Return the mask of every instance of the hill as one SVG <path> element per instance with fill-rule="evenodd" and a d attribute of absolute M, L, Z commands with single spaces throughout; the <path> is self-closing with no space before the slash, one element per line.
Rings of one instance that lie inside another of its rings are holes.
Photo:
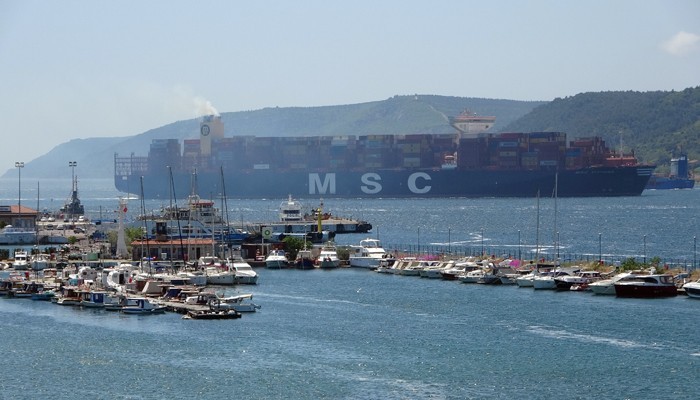
<path fill-rule="evenodd" d="M 385 100 L 358 104 L 314 107 L 265 108 L 258 110 L 222 113 L 226 136 L 250 135 L 255 136 L 297 136 L 342 135 L 442 133 L 454 132 L 447 122 L 447 116 L 456 116 L 466 108 L 481 115 L 493 115 L 498 118 L 492 132 L 564 131 L 569 137 L 602 136 L 611 147 L 622 147 L 625 152 L 634 151 L 641 161 L 659 165 L 661 170 L 667 170 L 670 157 L 685 152 L 691 161 L 700 159 L 700 87 L 677 91 L 636 92 L 627 91 L 584 93 L 547 102 L 521 101 L 428 95 L 395 96 Z M 126 138 L 102 138 L 76 139 L 59 145 L 46 154 L 26 164 L 22 174 L 28 178 L 64 178 L 68 176 L 67 161 L 78 161 L 77 175 L 81 178 L 113 178 L 113 155 L 147 155 L 152 139 L 189 139 L 198 137 L 198 119 L 190 119 L 176 122 Z M 10 177 L 14 170 L 5 172 L 4 177 Z"/>
<path fill-rule="evenodd" d="M 317 107 L 266 108 L 259 110 L 221 113 L 225 127 L 225 136 L 249 135 L 254 136 L 299 136 L 440 133 L 454 132 L 446 117 L 457 115 L 465 109 L 484 115 L 497 115 L 494 132 L 526 114 L 545 102 L 485 99 L 428 95 L 412 95 L 408 96 L 395 96 L 387 100 L 357 104 Z M 113 178 L 113 154 L 128 155 L 147 155 L 152 139 L 189 139 L 198 138 L 199 120 L 193 119 L 179 121 L 126 138 L 103 138 L 75 139 L 57 146 L 48 153 L 26 164 L 22 174 L 26 178 L 64 178 L 68 176 L 67 160 L 79 162 L 75 174 L 80 178 Z M 10 177 L 14 170 L 5 172 L 4 177 Z"/>
<path fill-rule="evenodd" d="M 671 157 L 682 152 L 687 153 L 690 160 L 700 160 L 700 86 L 677 92 L 673 91 L 639 92 L 628 91 L 620 92 L 582 93 L 571 97 L 559 98 L 535 108 L 532 112 L 506 126 L 504 131 L 564 131 L 571 137 L 600 136 L 604 138 L 610 147 L 619 148 L 621 142 L 624 152 L 633 150 L 641 161 L 653 163 L 663 167 L 669 163 Z"/>

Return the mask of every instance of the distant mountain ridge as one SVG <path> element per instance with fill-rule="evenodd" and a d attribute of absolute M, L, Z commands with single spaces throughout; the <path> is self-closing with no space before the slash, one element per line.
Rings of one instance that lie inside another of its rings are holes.
<path fill-rule="evenodd" d="M 516 101 L 430 95 L 411 95 L 407 96 L 395 96 L 386 100 L 358 104 L 314 107 L 276 107 L 250 111 L 226 112 L 221 114 L 225 127 L 225 136 L 293 136 L 452 133 L 454 129 L 449 124 L 447 118 L 468 109 L 481 115 L 497 115 L 494 131 L 528 113 L 534 108 L 545 103 L 541 101 Z M 67 161 L 77 161 L 76 175 L 80 178 L 113 178 L 113 154 L 146 156 L 153 139 L 195 139 L 199 137 L 199 120 L 195 118 L 176 122 L 129 137 L 77 139 L 58 145 L 48 153 L 26 164 L 21 174 L 27 178 L 64 178 L 68 176 Z M 3 176 L 7 177 L 15 171 L 9 170 Z"/>
<path fill-rule="evenodd" d="M 570 137 L 603 136 L 611 148 L 618 148 L 621 142 L 624 152 L 634 151 L 641 161 L 663 165 L 668 163 L 671 157 L 682 152 L 687 154 L 690 160 L 700 159 L 700 86 L 679 91 L 659 91 L 649 92 L 617 91 L 580 94 L 547 102 L 541 101 L 523 101 L 428 95 L 402 95 L 379 101 L 356 104 L 314 107 L 276 107 L 257 110 L 221 113 L 226 136 L 294 136 L 453 133 L 447 118 L 468 109 L 480 115 L 492 115 L 498 117 L 491 132 L 563 131 Z M 58 145 L 48 153 L 26 164 L 22 174 L 28 178 L 64 178 L 68 176 L 67 161 L 78 161 L 76 175 L 80 178 L 113 178 L 113 154 L 147 156 L 152 139 L 198 139 L 198 118 L 168 124 L 130 137 L 77 139 Z M 8 170 L 3 177 L 9 177 L 13 170 Z"/>

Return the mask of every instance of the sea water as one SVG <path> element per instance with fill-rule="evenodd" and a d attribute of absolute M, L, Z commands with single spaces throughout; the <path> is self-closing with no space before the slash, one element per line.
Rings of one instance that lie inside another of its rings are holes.
<path fill-rule="evenodd" d="M 622 299 L 583 292 L 536 291 L 512 286 L 488 286 L 383 274 L 358 269 L 314 270 L 260 270 L 259 285 L 217 289 L 222 293 L 249 292 L 261 309 L 240 319 L 216 321 L 184 320 L 177 314 L 138 316 L 68 307 L 22 299 L 0 298 L 0 399 L 88 397 L 138 399 L 201 398 L 212 399 L 321 399 L 462 399 L 467 398 L 700 399 L 700 334 L 700 301 L 685 297 L 662 299 Z M 562 244 L 577 253 L 620 253 L 640 257 L 661 254 L 677 255 L 690 264 L 695 256 L 693 237 L 699 235 L 699 190 L 645 192 L 642 196 L 629 198 L 557 199 L 557 225 Z M 371 234 L 389 243 L 413 245 L 467 242 L 472 246 L 503 250 L 519 245 L 534 243 L 537 208 L 535 199 L 333 200 L 323 200 L 330 211 L 368 220 L 375 228 Z M 230 211 L 242 220 L 274 220 L 281 199 L 264 200 L 228 201 Z M 90 213 L 117 208 L 116 195 L 106 185 L 97 197 L 86 184 L 82 186 L 81 199 Z M 540 200 L 540 236 L 555 225 L 553 199 Z M 12 202 L 13 191 L 4 184 L 0 202 Z M 357 243 L 363 235 L 345 235 L 337 239 Z M 146 208 L 160 205 L 150 200 Z M 138 200 L 129 209 L 139 210 Z"/>
<path fill-rule="evenodd" d="M 169 399 L 175 398 L 240 399 L 284 398 L 303 399 L 462 399 L 466 398 L 697 399 L 700 393 L 697 383 L 700 376 L 700 301 L 684 297 L 648 300 L 596 296 L 588 292 L 537 291 L 513 286 L 489 286 L 384 274 L 355 269 L 321 270 L 270 270 L 260 269 L 259 284 L 252 287 L 218 288 L 221 293 L 250 292 L 261 309 L 236 320 L 205 321 L 181 319 L 178 314 L 138 316 L 69 307 L 23 299 L 0 298 L 0 327 L 3 359 L 0 397 L 8 399 L 30 398 L 92 398 Z"/>
<path fill-rule="evenodd" d="M 517 198 L 379 199 L 301 199 L 306 210 L 323 204 L 323 210 L 336 216 L 364 220 L 372 224 L 373 228 L 369 234 L 336 235 L 335 241 L 341 245 L 359 244 L 360 239 L 368 236 L 381 239 L 387 249 L 394 252 L 471 253 L 519 256 L 524 259 L 540 258 L 570 260 L 604 260 L 610 263 L 630 258 L 641 261 L 659 257 L 664 263 L 686 267 L 698 266 L 696 241 L 700 235 L 700 190 L 645 190 L 641 196 L 604 198 Z M 278 221 L 280 204 L 287 199 L 222 199 L 202 188 L 202 198 L 211 198 L 230 223 L 247 228 L 259 227 L 261 223 Z M 22 204 L 38 210 L 56 211 L 71 197 L 71 179 L 35 180 L 22 179 Z M 115 190 L 113 180 L 80 180 L 79 196 L 90 219 L 116 219 L 121 194 Z M 126 222 L 139 227 L 137 215 L 156 213 L 160 208 L 171 205 L 174 200 L 150 200 L 128 199 Z M 1 179 L 0 184 L 0 205 L 17 204 L 19 195 L 17 180 Z M 186 205 L 186 199 L 175 199 L 178 205 Z"/>

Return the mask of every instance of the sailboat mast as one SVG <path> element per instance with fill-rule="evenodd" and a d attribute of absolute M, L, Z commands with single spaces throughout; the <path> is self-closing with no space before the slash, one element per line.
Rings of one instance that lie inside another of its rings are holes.
<path fill-rule="evenodd" d="M 540 217 L 540 204 L 539 206 L 540 198 L 540 192 L 538 189 L 537 193 L 537 197 L 536 206 L 537 210 L 536 215 L 536 266 L 538 262 L 539 264 L 539 239 Z"/>
<path fill-rule="evenodd" d="M 140 177 L 141 201 L 141 208 L 144 224 L 145 235 L 146 247 L 146 262 L 148 263 L 149 269 L 148 273 L 150 274 L 152 273 L 151 268 L 150 251 L 149 240 L 149 236 L 145 206 L 144 192 L 143 185 L 143 176 Z M 143 253 L 142 255 L 142 262 L 143 260 Z"/>
<path fill-rule="evenodd" d="M 559 247 L 558 238 L 558 227 L 557 223 L 558 211 L 558 170 L 555 174 L 554 198 L 554 233 L 553 231 L 554 236 L 555 250 L 556 257 L 558 260 L 559 256 L 558 245 Z"/>
<path fill-rule="evenodd" d="M 183 257 L 183 263 L 184 259 L 185 252 L 182 234 L 181 228 L 180 219 L 179 209 L 177 204 L 176 195 L 172 170 L 172 166 L 168 166 L 170 178 L 170 189 L 172 196 L 172 204 L 174 204 L 175 217 L 177 221 L 178 235 L 180 242 L 180 251 Z M 173 208 L 171 205 L 171 211 Z"/>
<path fill-rule="evenodd" d="M 222 190 L 222 208 L 224 209 L 225 221 L 226 229 L 222 229 L 222 242 L 225 242 L 228 249 L 230 244 L 228 238 L 231 238 L 230 232 L 231 228 L 229 218 L 226 189 L 224 175 L 223 164 L 220 167 Z M 224 239 L 224 235 L 228 235 L 227 240 Z"/>

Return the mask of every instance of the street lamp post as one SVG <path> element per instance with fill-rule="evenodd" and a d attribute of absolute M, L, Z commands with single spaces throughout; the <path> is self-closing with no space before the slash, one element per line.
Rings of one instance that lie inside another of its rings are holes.
<path fill-rule="evenodd" d="M 417 256 L 421 255 L 420 254 L 420 229 L 418 226 L 417 231 Z"/>
<path fill-rule="evenodd" d="M 481 232 L 481 255 L 483 258 L 484 254 L 484 230 L 482 227 Z"/>
<path fill-rule="evenodd" d="M 451 228 L 448 228 L 448 254 L 451 254 Z"/>
<path fill-rule="evenodd" d="M 15 162 L 15 166 L 18 170 L 18 216 L 17 223 L 20 224 L 21 216 L 21 170 L 24 166 L 24 162 Z"/>

